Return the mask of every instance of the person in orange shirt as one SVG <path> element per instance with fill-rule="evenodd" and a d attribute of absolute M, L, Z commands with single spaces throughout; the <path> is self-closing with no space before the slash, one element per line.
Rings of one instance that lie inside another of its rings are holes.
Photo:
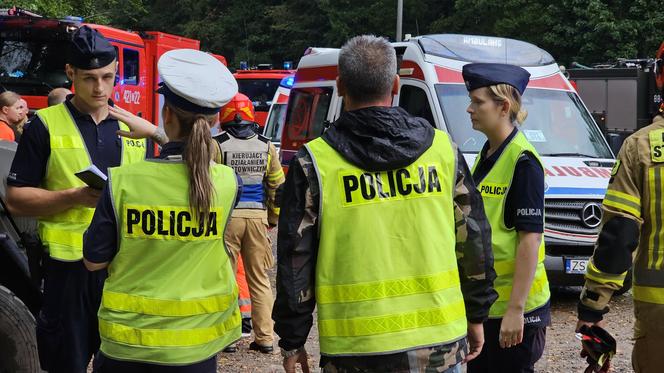
<path fill-rule="evenodd" d="M 24 108 L 19 95 L 10 91 L 4 91 L 0 96 L 0 140 L 15 141 L 15 136 L 13 128 L 25 118 Z"/>

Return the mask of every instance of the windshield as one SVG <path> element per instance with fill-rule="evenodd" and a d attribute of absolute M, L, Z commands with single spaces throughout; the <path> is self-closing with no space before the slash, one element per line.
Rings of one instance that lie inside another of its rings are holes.
<path fill-rule="evenodd" d="M 2 88 L 14 91 L 22 95 L 46 95 L 52 89 L 58 87 L 70 87 L 71 83 L 65 73 L 66 55 L 67 45 L 65 41 L 30 40 L 24 37 L 20 37 L 20 34 L 14 35 L 3 33 L 0 37 L 0 84 Z"/>
<path fill-rule="evenodd" d="M 274 104 L 271 111 L 266 124 L 264 136 L 270 138 L 272 142 L 280 142 L 283 125 L 285 121 L 287 104 Z"/>
<path fill-rule="evenodd" d="M 239 92 L 247 96 L 252 102 L 256 111 L 268 112 L 277 88 L 278 89 L 281 79 L 239 79 L 237 80 Z"/>
<path fill-rule="evenodd" d="M 522 99 L 524 107 L 528 114 L 527 118 L 520 129 L 542 156 L 584 156 L 592 158 L 612 158 L 611 153 L 604 140 L 602 134 L 584 108 L 579 99 L 574 93 L 563 91 L 527 88 Z M 445 121 L 453 139 L 464 153 L 479 153 L 487 139 L 481 132 L 473 130 L 469 115 L 466 111 L 470 101 L 465 85 L 453 84 L 437 84 L 436 90 L 443 112 Z"/>

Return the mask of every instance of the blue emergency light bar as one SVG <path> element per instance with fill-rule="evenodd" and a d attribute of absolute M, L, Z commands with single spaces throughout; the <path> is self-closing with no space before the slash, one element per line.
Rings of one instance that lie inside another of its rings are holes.
<path fill-rule="evenodd" d="M 291 70 L 293 65 L 292 61 L 284 61 L 283 64 L 283 68 L 286 70 Z"/>
<path fill-rule="evenodd" d="M 248 62 L 246 61 L 240 61 L 240 69 L 243 70 L 248 70 L 249 66 L 248 67 Z"/>
<path fill-rule="evenodd" d="M 289 76 L 285 77 L 281 80 L 280 85 L 282 87 L 290 89 L 292 88 L 294 84 L 294 80 L 295 76 Z"/>
<path fill-rule="evenodd" d="M 66 21 L 76 22 L 81 23 L 84 21 L 84 18 L 79 16 L 65 16 L 64 19 Z"/>

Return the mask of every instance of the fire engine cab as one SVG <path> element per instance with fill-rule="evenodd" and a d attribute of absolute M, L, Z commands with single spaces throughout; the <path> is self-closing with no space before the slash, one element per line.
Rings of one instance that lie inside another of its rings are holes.
<path fill-rule="evenodd" d="M 615 158 L 602 133 L 585 106 L 550 54 L 534 45 L 517 40 L 483 36 L 445 34 L 415 37 L 403 42 L 393 43 L 399 62 L 400 90 L 393 100 L 393 105 L 402 107 L 411 114 L 424 118 L 433 126 L 449 133 L 464 155 L 469 165 L 473 164 L 486 139 L 482 133 L 473 130 L 467 110 L 469 98 L 461 73 L 462 65 L 473 62 L 507 63 L 521 66 L 530 72 L 531 79 L 522 99 L 529 116 L 520 129 L 542 156 L 546 173 L 545 214 L 546 265 L 552 284 L 577 285 L 582 283 L 587 262 L 598 234 L 602 211 L 601 206 Z M 281 162 L 285 167 L 300 146 L 323 133 L 326 128 L 338 118 L 343 109 L 343 99 L 338 96 L 335 82 L 339 49 L 309 48 L 300 60 L 291 92 L 281 142 Z"/>

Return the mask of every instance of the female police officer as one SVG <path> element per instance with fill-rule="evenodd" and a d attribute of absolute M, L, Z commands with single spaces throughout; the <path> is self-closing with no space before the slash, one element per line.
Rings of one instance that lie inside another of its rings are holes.
<path fill-rule="evenodd" d="M 162 113 L 166 135 L 172 140 L 163 147 L 160 159 L 110 169 L 109 181 L 84 240 L 84 255 L 86 267 L 94 271 L 108 266 L 109 275 L 104 287 L 102 302 L 98 315 L 101 340 L 100 356 L 95 360 L 95 372 L 216 372 L 215 354 L 240 337 L 240 316 L 237 303 L 237 289 L 224 242 L 224 230 L 237 194 L 237 181 L 232 168 L 212 163 L 214 144 L 209 131 L 220 108 L 237 93 L 237 84 L 228 70 L 209 54 L 192 50 L 174 50 L 163 55 L 157 64 L 163 83 L 158 92 L 164 96 L 165 104 Z M 114 110 L 112 114 L 130 123 L 144 121 L 124 111 Z"/>
<path fill-rule="evenodd" d="M 486 343 L 480 356 L 469 364 L 468 372 L 533 372 L 535 362 L 542 356 L 545 339 L 545 329 L 550 319 L 548 282 L 543 264 L 544 254 L 544 245 L 542 237 L 544 216 L 544 172 L 537 152 L 516 126 L 525 120 L 526 114 L 521 108 L 521 97 L 528 83 L 530 74 L 520 67 L 502 64 L 482 64 L 464 65 L 463 74 L 471 100 L 467 111 L 470 115 L 473 128 L 485 134 L 488 139 L 477 158 L 472 171 L 474 180 L 483 198 L 486 213 L 492 227 L 492 244 L 497 276 L 494 285 L 499 297 L 490 310 L 489 319 L 484 325 Z"/>

